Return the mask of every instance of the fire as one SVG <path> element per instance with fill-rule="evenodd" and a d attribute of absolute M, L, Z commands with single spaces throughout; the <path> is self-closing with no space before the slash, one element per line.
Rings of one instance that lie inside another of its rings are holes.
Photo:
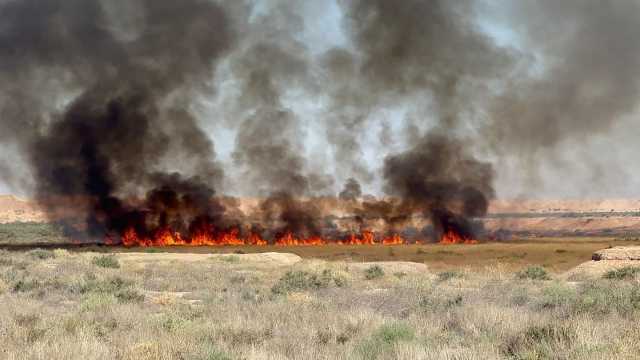
<path fill-rule="evenodd" d="M 162 227 L 146 236 L 141 235 L 132 227 L 125 230 L 120 237 L 122 245 L 129 247 L 196 246 L 240 246 L 244 245 L 255 246 L 268 246 L 269 242 L 256 233 L 251 233 L 245 237 L 241 236 L 239 229 L 235 228 L 225 231 L 217 231 L 211 226 L 202 226 L 192 231 L 190 237 L 185 237 L 167 227 Z M 363 231 L 358 234 L 353 232 L 345 238 L 340 240 L 327 239 L 317 236 L 313 236 L 306 238 L 297 237 L 290 230 L 275 238 L 272 245 L 279 246 L 319 246 L 331 244 L 338 245 L 400 245 L 407 244 L 406 240 L 398 234 L 394 234 L 376 239 L 376 234 L 371 231 Z M 464 236 L 453 230 L 450 230 L 443 234 L 440 240 L 440 244 L 478 244 L 477 240 Z M 107 236 L 104 242 L 108 245 L 115 245 L 118 243 L 113 236 Z"/>
<path fill-rule="evenodd" d="M 347 239 L 343 241 L 338 241 L 337 244 L 344 245 L 371 245 L 375 244 L 375 236 L 373 232 L 369 231 L 363 231 L 359 236 L 353 233 L 351 233 Z"/>
<path fill-rule="evenodd" d="M 312 246 L 325 245 L 326 241 L 319 237 L 312 237 L 304 239 L 297 238 L 293 236 L 292 232 L 286 232 L 284 235 L 276 239 L 275 244 L 277 246 Z"/>
<path fill-rule="evenodd" d="M 477 240 L 467 237 L 463 236 L 454 230 L 450 230 L 445 233 L 441 236 L 440 244 L 450 245 L 451 244 L 477 244 L 478 242 Z"/>
<path fill-rule="evenodd" d="M 404 239 L 397 234 L 393 234 L 392 236 L 387 237 L 382 240 L 382 244 L 385 245 L 400 245 L 404 244 Z"/>

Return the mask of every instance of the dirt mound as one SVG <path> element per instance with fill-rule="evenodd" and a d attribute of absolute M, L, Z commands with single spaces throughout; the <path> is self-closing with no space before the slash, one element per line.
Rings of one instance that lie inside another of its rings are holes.
<path fill-rule="evenodd" d="M 640 246 L 620 246 L 612 248 L 600 250 L 594 253 L 591 259 L 595 261 L 610 260 L 640 260 Z"/>
<path fill-rule="evenodd" d="M 632 260 L 604 260 L 602 261 L 591 261 L 581 264 L 565 273 L 562 277 L 563 278 L 570 281 L 581 281 L 594 280 L 603 277 L 608 271 L 615 270 L 630 266 L 640 267 L 640 261 Z"/>
<path fill-rule="evenodd" d="M 600 278 L 609 271 L 631 266 L 640 267 L 640 246 L 620 246 L 612 248 L 595 251 L 591 261 L 583 263 L 565 273 L 563 277 L 572 281 L 582 281 Z"/>

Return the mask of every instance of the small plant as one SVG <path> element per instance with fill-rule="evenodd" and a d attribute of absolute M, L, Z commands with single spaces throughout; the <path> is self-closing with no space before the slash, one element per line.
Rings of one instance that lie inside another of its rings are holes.
<path fill-rule="evenodd" d="M 99 267 L 116 269 L 120 268 L 120 264 L 117 259 L 114 255 L 105 256 L 100 256 L 92 258 L 92 263 L 97 266 Z"/>
<path fill-rule="evenodd" d="M 332 283 L 339 287 L 347 286 L 346 279 L 340 276 L 334 275 L 332 271 L 326 268 L 320 275 L 311 273 L 304 271 L 289 271 L 282 277 L 278 281 L 272 288 L 272 293 L 280 295 L 298 291 L 316 290 L 329 287 Z"/>
<path fill-rule="evenodd" d="M 387 344 L 393 344 L 402 341 L 410 341 L 415 338 L 415 334 L 413 329 L 407 325 L 400 323 L 395 323 L 388 325 L 383 325 L 374 335 L 374 337 L 379 339 L 383 342 Z"/>
<path fill-rule="evenodd" d="M 380 278 L 384 276 L 385 275 L 384 271 L 382 267 L 378 265 L 373 265 L 371 266 L 365 270 L 365 277 L 367 280 L 371 280 Z"/>
<path fill-rule="evenodd" d="M 399 271 L 401 272 L 396 272 L 393 274 L 396 278 L 401 279 L 407 276 L 408 274 L 405 272 Z"/>
<path fill-rule="evenodd" d="M 576 336 L 575 331 L 570 327 L 560 324 L 547 324 L 543 325 L 538 325 L 530 326 L 520 333 L 510 337 L 502 347 L 503 354 L 510 358 L 521 359 L 548 359 L 557 358 L 557 350 L 571 345 L 575 342 Z"/>
<path fill-rule="evenodd" d="M 430 294 L 422 297 L 418 304 L 420 308 L 430 312 L 436 312 L 449 309 L 463 305 L 463 297 L 460 295 L 454 295 L 452 296 L 440 294 Z"/>
<path fill-rule="evenodd" d="M 375 359 L 381 357 L 385 358 L 393 348 L 394 345 L 400 342 L 407 342 L 415 339 L 415 331 L 410 327 L 402 323 L 394 323 L 396 324 L 384 325 L 381 327 L 368 339 L 361 343 L 357 349 L 360 353 L 361 357 L 365 359 Z"/>
<path fill-rule="evenodd" d="M 43 260 L 55 258 L 55 254 L 51 251 L 42 249 L 35 249 L 31 251 L 30 250 L 29 254 L 32 258 Z"/>
<path fill-rule="evenodd" d="M 142 302 L 144 299 L 144 295 L 143 295 L 136 290 L 134 289 L 128 288 L 119 291 L 115 293 L 115 296 L 119 303 L 127 303 Z"/>
<path fill-rule="evenodd" d="M 613 280 L 621 280 L 634 279 L 640 272 L 640 267 L 626 266 L 618 269 L 611 270 L 604 274 L 603 278 Z"/>
<path fill-rule="evenodd" d="M 12 288 L 13 292 L 28 292 L 34 290 L 38 288 L 42 285 L 41 283 L 34 279 L 26 279 L 24 280 L 20 280 L 15 283 Z"/>
<path fill-rule="evenodd" d="M 463 274 L 457 271 L 445 271 L 437 274 L 437 277 L 438 281 L 443 282 L 447 281 L 451 279 L 462 278 Z"/>
<path fill-rule="evenodd" d="M 208 347 L 202 357 L 197 357 L 197 359 L 208 360 L 231 360 L 232 358 L 225 353 L 216 349 L 213 347 Z"/>
<path fill-rule="evenodd" d="M 547 271 L 543 267 L 537 266 L 530 266 L 525 269 L 521 271 L 516 274 L 517 278 L 521 279 L 538 280 L 549 280 L 550 278 Z"/>

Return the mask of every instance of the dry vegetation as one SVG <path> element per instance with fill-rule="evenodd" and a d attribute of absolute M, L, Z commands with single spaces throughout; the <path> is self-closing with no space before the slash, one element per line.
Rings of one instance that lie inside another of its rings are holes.
<path fill-rule="evenodd" d="M 401 263 L 363 264 L 300 259 L 292 255 L 128 254 L 71 253 L 63 250 L 38 250 L 27 252 L 0 252 L 0 358 L 17 359 L 379 359 L 582 359 L 635 358 L 640 350 L 640 330 L 637 326 L 640 313 L 640 285 L 636 279 L 637 270 L 629 269 L 590 282 L 568 282 L 540 267 L 528 268 L 515 272 L 508 267 L 496 265 L 480 270 L 426 271 L 423 264 Z"/>

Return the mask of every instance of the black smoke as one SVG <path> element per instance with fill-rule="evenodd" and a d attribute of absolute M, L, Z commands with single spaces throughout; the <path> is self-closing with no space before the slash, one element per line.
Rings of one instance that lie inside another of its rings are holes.
<path fill-rule="evenodd" d="M 84 232 L 92 238 L 99 238 L 113 232 L 120 233 L 132 223 L 137 229 L 171 224 L 186 227 L 191 218 L 202 215 L 215 216 L 219 211 L 210 202 L 223 173 L 215 161 L 213 145 L 189 111 L 189 102 L 183 95 L 204 85 L 205 79 L 211 76 L 217 60 L 231 47 L 234 37 L 223 9 L 211 2 L 203 0 L 189 0 L 182 2 L 147 0 L 106 2 L 77 0 L 5 1 L 0 6 L 0 66 L 5 90 L 14 95 L 2 100 L 2 127 L 6 136 L 10 134 L 29 160 L 35 180 L 35 195 L 50 207 L 65 206 L 58 197 L 81 198 L 85 206 L 86 220 Z M 144 204 L 133 204 L 123 199 L 147 193 Z M 174 162 L 181 157 L 190 159 L 179 165 Z"/>

